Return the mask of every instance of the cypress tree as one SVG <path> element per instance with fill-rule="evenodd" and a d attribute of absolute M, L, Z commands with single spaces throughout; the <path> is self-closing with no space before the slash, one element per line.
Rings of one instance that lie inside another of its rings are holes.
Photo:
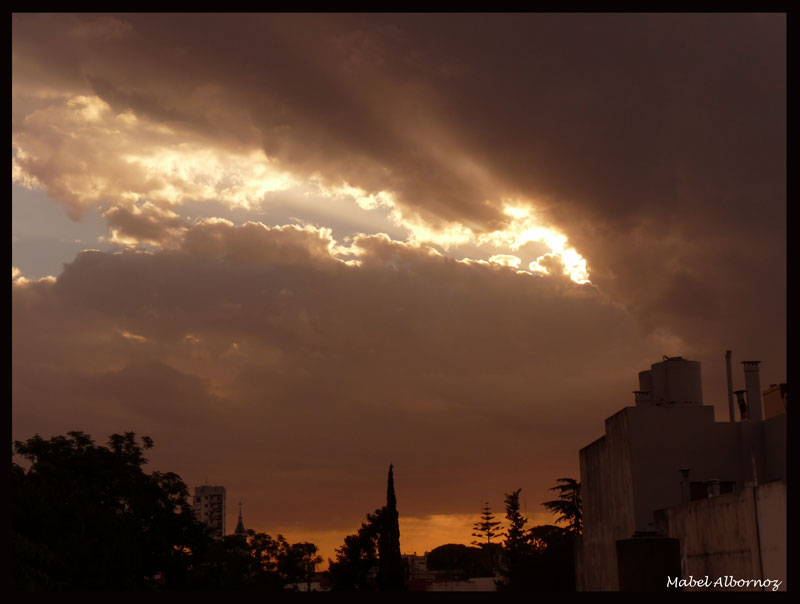
<path fill-rule="evenodd" d="M 402 591 L 406 589 L 405 570 L 401 554 L 399 535 L 399 515 L 397 510 L 393 476 L 393 466 L 390 465 L 388 477 L 387 494 L 387 502 L 381 513 L 381 527 L 378 544 L 379 558 L 378 586 L 380 591 Z"/>

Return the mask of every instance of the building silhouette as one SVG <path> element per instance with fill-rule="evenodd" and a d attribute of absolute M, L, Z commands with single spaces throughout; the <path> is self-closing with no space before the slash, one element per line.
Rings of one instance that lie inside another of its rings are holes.
<path fill-rule="evenodd" d="M 780 384 L 772 384 L 763 392 L 764 414 L 764 418 L 768 419 L 786 412 L 787 390 L 785 382 Z"/>
<path fill-rule="evenodd" d="M 700 363 L 677 357 L 667 357 L 639 374 L 639 390 L 635 391 L 635 406 L 626 407 L 605 420 L 605 435 L 579 451 L 584 529 L 576 548 L 576 588 L 589 591 L 666 589 L 666 575 L 703 576 L 708 573 L 737 574 L 746 579 L 783 577 L 785 589 L 785 554 L 786 412 L 764 419 L 757 360 L 744 362 L 746 390 L 739 392 L 741 416 L 737 422 L 731 397 L 730 422 L 715 422 L 714 407 L 703 404 Z"/>
<path fill-rule="evenodd" d="M 212 532 L 212 536 L 220 539 L 225 536 L 226 500 L 226 492 L 225 487 L 219 486 L 203 485 L 195 488 L 194 499 L 194 510 L 198 519 L 210 527 Z"/>
<path fill-rule="evenodd" d="M 244 526 L 242 516 L 242 505 L 240 501 L 239 506 L 239 513 L 237 525 L 234 531 L 234 535 L 246 538 L 247 536 L 247 532 Z"/>

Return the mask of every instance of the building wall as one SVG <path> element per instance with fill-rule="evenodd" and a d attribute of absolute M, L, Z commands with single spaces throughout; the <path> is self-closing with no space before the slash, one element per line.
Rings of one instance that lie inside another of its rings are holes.
<path fill-rule="evenodd" d="M 778 385 L 774 384 L 763 392 L 762 400 L 764 409 L 764 418 L 768 419 L 775 416 L 786 413 L 786 384 L 784 383 Z"/>
<path fill-rule="evenodd" d="M 769 481 L 786 479 L 786 413 L 762 421 L 714 422 L 714 407 L 703 405 L 700 364 L 680 357 L 667 357 L 639 374 L 639 390 L 635 392 L 636 407 L 626 407 L 605 421 L 605 436 L 579 451 L 584 523 L 581 553 L 576 555 L 576 584 L 581 590 L 619 590 L 616 545 L 618 541 L 645 536 L 658 530 L 657 510 L 689 505 L 691 483 L 702 488 L 705 482 L 716 486 L 717 495 L 722 485 L 734 490 L 727 499 L 715 498 L 713 503 L 698 503 L 692 514 L 700 514 L 709 506 L 719 507 L 724 519 L 705 517 L 712 535 L 722 531 L 724 525 L 739 539 L 749 539 L 745 532 L 756 530 L 755 502 L 748 513 L 745 500 L 734 504 L 742 489 Z M 745 362 L 748 399 L 761 399 L 756 362 Z M 748 573 L 752 572 L 749 549 L 726 551 L 732 563 Z M 783 549 L 773 537 L 774 548 L 756 556 L 759 563 L 780 564 Z M 777 533 L 785 529 L 785 493 L 783 527 L 773 516 L 765 518 L 765 530 Z M 688 547 L 699 557 L 710 551 L 711 543 L 690 541 Z M 764 489 L 765 505 L 769 510 L 781 504 Z M 687 525 L 702 522 L 688 517 L 680 521 Z"/>
<path fill-rule="evenodd" d="M 653 510 L 689 502 L 688 485 L 682 484 L 681 469 L 689 469 L 689 481 L 702 482 L 711 480 L 734 481 L 741 487 L 745 478 L 742 472 L 738 449 L 739 431 L 735 423 L 714 423 L 714 407 L 695 405 L 677 405 L 673 406 L 628 407 L 623 411 L 628 415 L 629 431 L 627 437 L 629 441 L 635 512 L 635 531 L 654 531 Z"/>
<path fill-rule="evenodd" d="M 764 463 L 759 475 L 759 483 L 782 479 L 787 476 L 787 454 L 786 449 L 787 427 L 787 417 L 785 413 L 766 420 L 761 424 L 762 434 L 762 441 L 765 445 L 764 449 Z"/>
<path fill-rule="evenodd" d="M 680 540 L 652 534 L 639 534 L 631 538 L 618 540 L 616 544 L 617 561 L 619 574 L 619 590 L 630 592 L 658 592 L 671 590 L 668 577 L 681 577 L 680 546 Z"/>
<path fill-rule="evenodd" d="M 787 525 L 786 480 L 778 480 L 759 485 L 757 489 L 757 502 L 759 531 L 762 559 L 763 577 L 767 579 L 778 579 L 782 581 L 779 591 L 785 591 L 787 587 Z"/>
<path fill-rule="evenodd" d="M 755 487 L 748 487 L 740 491 L 697 501 L 663 510 L 659 513 L 658 528 L 664 534 L 681 540 L 682 578 L 704 579 L 707 575 L 712 583 L 717 579 L 731 576 L 735 579 L 765 579 L 781 581 L 779 591 L 786 591 L 786 481 L 776 481 Z M 739 587 L 727 587 L 723 585 L 712 588 L 716 590 L 748 589 Z M 685 589 L 707 589 L 705 586 Z M 759 591 L 759 587 L 749 589 Z"/>
<path fill-rule="evenodd" d="M 583 555 L 576 560 L 577 583 L 584 589 L 590 591 L 618 590 L 618 575 L 616 559 L 616 540 L 630 537 L 635 529 L 635 516 L 631 474 L 630 449 L 628 445 L 628 414 L 624 410 L 606 419 L 606 435 L 580 451 L 580 467 L 582 484 L 583 530 Z"/>
<path fill-rule="evenodd" d="M 678 505 L 689 501 L 688 484 L 682 487 L 680 468 L 689 468 L 689 482 L 733 481 L 737 490 L 755 481 L 754 466 L 759 480 L 786 478 L 785 415 L 762 422 L 714 422 L 714 409 L 710 406 L 679 404 L 675 405 L 627 407 L 606 420 L 606 435 L 580 451 L 580 461 L 584 520 L 583 553 L 576 561 L 577 582 L 583 590 L 595 591 L 618 590 L 616 540 L 631 538 L 635 533 L 657 530 L 654 511 Z"/>

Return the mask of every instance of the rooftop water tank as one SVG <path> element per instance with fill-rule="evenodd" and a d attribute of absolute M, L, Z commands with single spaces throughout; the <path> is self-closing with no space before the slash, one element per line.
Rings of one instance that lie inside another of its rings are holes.
<path fill-rule="evenodd" d="M 703 405 L 700 362 L 686 360 L 681 357 L 665 357 L 663 361 L 651 365 L 652 392 L 651 403 L 657 405 L 680 404 Z"/>

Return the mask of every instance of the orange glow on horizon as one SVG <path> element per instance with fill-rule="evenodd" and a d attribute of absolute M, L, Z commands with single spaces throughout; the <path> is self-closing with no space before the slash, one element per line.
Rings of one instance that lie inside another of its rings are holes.
<path fill-rule="evenodd" d="M 451 544 L 471 545 L 475 538 L 472 535 L 474 523 L 479 520 L 479 514 L 437 514 L 421 517 L 405 517 L 401 514 L 399 519 L 401 551 L 403 555 L 422 555 L 442 545 Z M 280 533 L 290 542 L 309 541 L 315 544 L 324 560 L 317 570 L 321 571 L 328 568 L 328 559 L 335 559 L 335 550 L 343 545 L 346 536 L 355 533 L 358 529 L 358 525 L 344 530 L 304 531 L 296 527 L 259 531 L 268 533 L 274 537 Z M 530 528 L 537 525 L 554 523 L 554 515 L 543 511 L 530 514 L 526 527 Z M 496 519 L 504 521 L 502 514 L 497 512 Z M 503 542 L 501 537 L 498 542 Z"/>

